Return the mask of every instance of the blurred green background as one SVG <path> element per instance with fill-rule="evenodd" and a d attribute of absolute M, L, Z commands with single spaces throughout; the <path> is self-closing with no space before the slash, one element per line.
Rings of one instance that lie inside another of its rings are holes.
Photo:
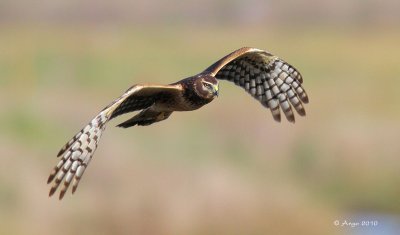
<path fill-rule="evenodd" d="M 1 0 L 0 9 L 0 234 L 163 234 L 168 235 L 247 234 L 400 234 L 400 99 L 398 94 L 400 67 L 400 1 L 326 1 L 306 0 L 287 2 L 254 0 L 248 1 L 144 1 L 45 0 L 40 2 Z M 167 84 L 199 72 L 226 54 L 244 45 L 268 50 L 296 66 L 303 74 L 304 86 L 310 97 L 306 118 L 297 118 L 296 124 L 274 122 L 270 113 L 241 90 L 226 82 L 220 83 L 221 97 L 197 112 L 175 113 L 167 121 L 143 128 L 120 129 L 112 127 L 130 116 L 121 117 L 110 123 L 92 162 L 75 195 L 67 194 L 63 201 L 48 197 L 47 175 L 57 162 L 56 154 L 63 144 L 105 106 L 133 84 L 146 82 Z M 378 221 L 378 226 L 341 226 L 345 222 L 372 221 Z"/>

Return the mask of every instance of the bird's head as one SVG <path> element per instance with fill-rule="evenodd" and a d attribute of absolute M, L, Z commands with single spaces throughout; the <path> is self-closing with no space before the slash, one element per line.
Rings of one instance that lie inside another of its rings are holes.
<path fill-rule="evenodd" d="M 217 96 L 218 96 L 219 92 L 219 86 L 218 81 L 215 77 L 207 75 L 206 76 L 202 75 L 204 76 L 200 76 L 195 80 L 194 85 L 194 89 L 196 93 L 196 94 L 205 99 L 209 99 L 211 100 Z"/>

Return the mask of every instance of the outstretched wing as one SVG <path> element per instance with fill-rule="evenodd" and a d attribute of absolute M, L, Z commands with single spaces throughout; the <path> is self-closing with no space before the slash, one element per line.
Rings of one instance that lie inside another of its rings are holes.
<path fill-rule="evenodd" d="M 302 103 L 308 103 L 308 97 L 304 89 L 301 85 L 303 81 L 301 74 L 292 66 L 283 60 L 265 51 L 255 48 L 245 47 L 231 53 L 218 61 L 206 69 L 203 73 L 210 74 L 218 79 L 230 81 L 243 88 L 266 107 L 270 109 L 275 120 L 280 122 L 281 118 L 280 113 L 280 108 L 282 109 L 288 121 L 294 122 L 295 118 L 292 109 L 293 106 L 299 115 L 303 116 L 306 114 Z"/>
<path fill-rule="evenodd" d="M 74 193 L 84 172 L 92 158 L 93 154 L 97 147 L 100 138 L 105 128 L 106 123 L 113 118 L 117 116 L 125 113 L 143 109 L 150 106 L 161 96 L 168 94 L 176 95 L 183 88 L 179 85 L 135 85 L 130 88 L 120 97 L 115 100 L 105 108 L 94 118 L 63 147 L 59 152 L 57 156 L 61 158 L 59 162 L 54 168 L 48 179 L 48 183 L 54 182 L 49 194 L 49 197 L 53 195 L 63 180 L 63 186 L 60 192 L 59 199 L 62 199 L 73 179 L 72 193 Z"/>

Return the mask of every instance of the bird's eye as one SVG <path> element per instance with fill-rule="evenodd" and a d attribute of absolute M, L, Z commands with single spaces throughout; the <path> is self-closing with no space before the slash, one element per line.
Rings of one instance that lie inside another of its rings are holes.
<path fill-rule="evenodd" d="M 204 86 L 208 89 L 212 88 L 210 87 L 212 86 L 208 83 L 203 83 Z"/>

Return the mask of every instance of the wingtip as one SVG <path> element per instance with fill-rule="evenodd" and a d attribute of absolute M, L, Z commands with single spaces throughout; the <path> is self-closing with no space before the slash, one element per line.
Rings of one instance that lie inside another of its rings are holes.
<path fill-rule="evenodd" d="M 75 187 L 73 187 L 72 190 L 72 194 L 74 194 L 77 188 Z"/>
<path fill-rule="evenodd" d="M 51 175 L 48 177 L 47 184 L 51 183 L 54 178 L 54 177 L 55 176 Z"/>
<path fill-rule="evenodd" d="M 52 172 L 49 176 L 47 182 L 47 184 L 51 183 L 56 175 L 57 172 L 57 168 L 55 167 Z"/>
<path fill-rule="evenodd" d="M 309 99 L 307 93 L 306 95 L 305 90 L 300 96 L 301 101 L 306 104 L 309 103 Z"/>
<path fill-rule="evenodd" d="M 74 194 L 76 192 L 77 188 L 78 185 L 73 185 L 72 190 L 72 194 Z"/>
<path fill-rule="evenodd" d="M 302 109 L 296 109 L 297 113 L 301 116 L 306 116 L 306 112 L 304 108 L 300 108 Z"/>
<path fill-rule="evenodd" d="M 289 122 L 294 124 L 295 123 L 295 119 L 294 115 L 287 117 L 287 119 Z"/>
<path fill-rule="evenodd" d="M 62 200 L 66 192 L 67 191 L 63 190 L 60 192 L 59 199 L 60 200 Z"/>
<path fill-rule="evenodd" d="M 280 123 L 281 121 L 281 116 L 279 115 L 273 115 L 273 118 L 276 122 Z"/>
<path fill-rule="evenodd" d="M 50 190 L 49 193 L 49 197 L 52 197 L 56 190 L 56 187 L 53 186 Z"/>
<path fill-rule="evenodd" d="M 116 127 L 125 129 L 128 128 L 123 125 L 121 124 L 123 123 L 116 125 Z"/>
<path fill-rule="evenodd" d="M 60 150 L 59 151 L 57 155 L 57 157 L 60 157 L 65 151 L 65 149 L 63 148 Z"/>

